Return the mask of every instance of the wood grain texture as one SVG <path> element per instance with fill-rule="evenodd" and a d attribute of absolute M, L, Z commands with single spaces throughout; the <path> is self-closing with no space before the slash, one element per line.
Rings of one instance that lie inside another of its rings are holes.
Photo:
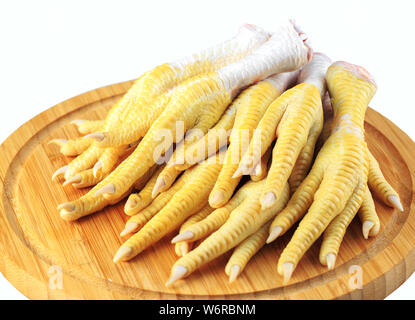
<path fill-rule="evenodd" d="M 350 226 L 341 248 L 334 270 L 328 271 L 318 262 L 319 241 L 312 247 L 301 261 L 287 287 L 281 287 L 281 279 L 276 270 L 277 259 L 292 233 L 286 235 L 260 251 L 248 265 L 244 272 L 236 282 L 229 284 L 224 269 L 229 253 L 212 262 L 171 288 L 165 288 L 164 284 L 176 259 L 174 248 L 170 243 L 171 235 L 150 248 L 130 262 L 114 265 L 111 258 L 123 240 L 118 236 L 127 218 L 123 212 L 124 202 L 73 223 L 65 222 L 60 218 L 56 207 L 59 203 L 77 198 L 88 190 L 77 190 L 70 186 L 63 188 L 59 183 L 51 182 L 51 174 L 71 160 L 59 154 L 58 148 L 46 144 L 51 138 L 78 137 L 75 127 L 68 123 L 74 119 L 101 119 L 109 107 L 128 89 L 132 82 L 128 81 L 91 91 L 63 102 L 38 115 L 15 131 L 0 147 L 0 177 L 1 181 L 0 224 L 0 270 L 9 281 L 27 297 L 34 299 L 331 299 L 382 299 L 402 284 L 415 271 L 415 218 L 414 213 L 415 143 L 392 123 L 371 109 L 367 112 L 366 133 L 369 147 L 378 160 L 387 179 L 399 193 L 405 209 L 405 213 L 399 213 L 376 200 L 376 208 L 381 220 L 381 233 L 374 239 L 364 240 L 361 234 L 361 225 L 357 218 Z M 350 267 L 356 265 L 362 267 L 363 289 L 355 289 L 348 284 L 352 276 Z M 61 270 L 63 278 L 62 287 L 56 286 L 55 277 Z"/>

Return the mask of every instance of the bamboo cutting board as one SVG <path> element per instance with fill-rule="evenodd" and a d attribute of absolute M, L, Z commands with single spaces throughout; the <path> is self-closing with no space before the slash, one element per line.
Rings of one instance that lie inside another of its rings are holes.
<path fill-rule="evenodd" d="M 0 147 L 1 200 L 0 205 L 0 270 L 9 281 L 26 296 L 33 299 L 334 299 L 382 299 L 402 284 L 415 270 L 415 202 L 413 181 L 415 177 L 415 143 L 395 125 L 371 109 L 367 112 L 366 134 L 369 147 L 378 160 L 387 179 L 399 193 L 405 209 L 405 213 L 399 213 L 376 200 L 376 208 L 381 220 L 381 232 L 375 239 L 363 240 L 360 222 L 356 218 L 349 228 L 341 248 L 334 270 L 328 271 L 318 262 L 319 241 L 312 247 L 299 264 L 288 286 L 281 287 L 281 279 L 276 270 L 277 258 L 290 237 L 290 233 L 260 251 L 249 264 L 237 281 L 230 285 L 223 269 L 230 254 L 217 259 L 170 288 L 164 286 L 172 265 L 177 258 L 170 242 L 172 235 L 145 251 L 132 261 L 115 265 L 112 261 L 113 255 L 123 241 L 119 236 L 127 217 L 123 212 L 123 202 L 77 222 L 70 223 L 61 219 L 56 208 L 57 204 L 80 197 L 86 190 L 77 190 L 70 186 L 64 188 L 58 183 L 50 181 L 53 171 L 71 161 L 59 153 L 58 147 L 46 144 L 53 138 L 73 138 L 78 136 L 76 128 L 68 123 L 74 119 L 103 119 L 107 109 L 132 85 L 130 81 L 91 91 L 58 104 L 29 121 L 12 134 Z M 361 289 L 357 284 L 362 280 Z"/>

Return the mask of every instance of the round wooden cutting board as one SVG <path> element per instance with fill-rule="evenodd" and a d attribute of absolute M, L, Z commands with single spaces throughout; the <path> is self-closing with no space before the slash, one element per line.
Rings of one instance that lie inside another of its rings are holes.
<path fill-rule="evenodd" d="M 319 240 L 308 252 L 301 261 L 288 285 L 283 287 L 276 269 L 277 259 L 290 237 L 290 233 L 261 250 L 252 260 L 236 282 L 230 285 L 223 269 L 230 254 L 222 256 L 173 286 L 166 289 L 164 284 L 176 259 L 170 235 L 129 262 L 114 264 L 111 259 L 123 240 L 118 236 L 128 218 L 123 212 L 123 202 L 76 222 L 67 222 L 61 219 L 56 208 L 58 204 L 79 197 L 87 191 L 68 186 L 63 188 L 60 183 L 51 181 L 52 172 L 72 160 L 61 155 L 57 146 L 46 144 L 53 138 L 73 138 L 79 136 L 75 127 L 68 123 L 74 119 L 102 119 L 108 109 L 131 85 L 130 81 L 94 90 L 65 101 L 40 114 L 15 131 L 0 147 L 1 202 L 0 207 L 0 270 L 9 281 L 26 296 L 33 299 L 334 299 L 382 299 L 398 287 L 411 275 L 415 268 L 415 218 L 413 182 L 415 178 L 415 143 L 395 125 L 371 109 L 367 112 L 366 133 L 369 148 L 378 160 L 387 179 L 399 193 L 405 209 L 403 214 L 376 201 L 376 208 L 381 221 L 381 233 L 375 238 L 364 241 L 359 220 L 355 219 L 348 230 L 341 248 L 334 270 L 329 271 L 318 262 Z"/>

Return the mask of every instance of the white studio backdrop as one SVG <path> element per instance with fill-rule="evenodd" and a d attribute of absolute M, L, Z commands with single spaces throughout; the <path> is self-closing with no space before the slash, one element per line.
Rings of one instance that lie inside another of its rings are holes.
<path fill-rule="evenodd" d="M 227 1 L 223 0 L 195 1 L 0 1 L 0 86 L 1 94 L 0 119 L 0 142 L 4 141 L 18 127 L 39 113 L 64 100 L 92 89 L 110 84 L 135 78 L 145 71 L 161 63 L 171 61 L 231 37 L 242 23 L 254 23 L 271 30 L 283 20 L 293 17 L 309 36 L 314 49 L 325 53 L 334 60 L 344 60 L 364 66 L 373 74 L 377 81 L 378 91 L 371 103 L 372 107 L 395 123 L 413 139 L 415 139 L 413 87 L 414 64 L 413 59 L 415 48 L 412 35 L 415 28 L 413 1 L 281 1 Z M 408 281 L 387 298 L 391 299 L 415 299 L 415 274 Z M 0 299 L 23 299 L 26 298 L 10 285 L 0 273 Z"/>

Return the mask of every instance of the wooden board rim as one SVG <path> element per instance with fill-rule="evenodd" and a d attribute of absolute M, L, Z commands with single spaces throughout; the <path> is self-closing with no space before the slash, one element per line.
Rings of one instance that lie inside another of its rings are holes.
<path fill-rule="evenodd" d="M 12 166 L 16 159 L 24 160 L 20 152 L 27 143 L 37 143 L 31 136 L 25 136 L 21 133 L 29 126 L 32 131 L 39 132 L 48 126 L 52 122 L 46 123 L 40 121 L 46 116 L 59 125 L 59 119 L 67 115 L 96 102 L 125 92 L 132 82 L 128 81 L 93 90 L 69 99 L 43 112 L 27 122 L 14 132 L 0 147 L 1 155 L 7 149 L 13 150 L 13 155 L 6 161 L 2 161 L 0 167 L 1 173 L 0 177 L 3 183 L 1 187 L 2 199 L 2 215 L 10 214 L 12 198 L 7 185 L 10 177 L 16 174 Z M 192 299 L 225 298 L 234 299 L 290 297 L 292 290 L 291 286 L 276 289 L 278 293 L 270 291 L 254 293 L 222 296 L 193 296 L 170 294 L 159 292 L 146 292 L 142 289 L 134 288 L 118 288 L 116 284 L 108 283 L 102 284 L 100 279 L 83 279 L 84 275 L 78 272 L 70 266 L 66 269 L 64 261 L 53 261 L 54 258 L 50 257 L 46 248 L 38 247 L 28 239 L 19 236 L 20 230 L 18 225 L 11 226 L 7 224 L 7 231 L 18 232 L 13 234 L 13 239 L 25 242 L 28 250 L 36 250 L 39 257 L 43 257 L 50 265 L 60 265 L 64 267 L 65 272 L 69 272 L 71 276 L 90 283 L 91 286 L 96 286 L 110 290 L 122 290 L 122 295 L 145 298 L 161 297 L 165 299 Z M 403 228 L 408 227 L 408 218 L 412 226 L 415 225 L 412 211 L 415 200 L 413 190 L 413 182 L 415 175 L 415 170 L 413 161 L 415 146 L 414 142 L 404 133 L 391 122 L 375 111 L 370 110 L 376 122 L 383 121 L 400 138 L 399 142 L 395 135 L 387 137 L 397 149 L 405 162 L 410 164 L 409 170 L 411 177 L 411 202 L 404 204 L 406 211 L 401 218 L 405 220 L 392 240 L 379 254 L 383 252 L 398 240 Z M 403 276 L 396 280 L 396 284 L 389 288 L 389 292 L 384 292 L 387 294 L 396 289 L 415 269 L 415 244 L 414 239 L 407 239 L 408 241 L 412 240 L 412 249 L 407 252 L 402 252 L 400 261 L 394 261 L 394 266 L 377 279 L 365 284 L 362 289 L 351 292 L 345 291 L 343 296 L 335 296 L 331 298 L 346 298 L 365 297 L 365 292 L 370 291 L 377 285 L 377 281 L 385 281 L 389 273 L 396 273 L 396 268 L 404 271 L 398 272 Z M 30 298 L 38 298 L 28 293 L 19 283 L 20 278 L 30 279 L 35 287 L 39 287 L 39 290 L 43 290 L 44 284 L 39 284 L 40 280 L 36 279 L 31 279 L 30 272 L 17 267 L 11 258 L 3 254 L 0 261 L 0 269 L 17 289 Z M 343 271 L 343 275 L 353 261 L 349 262 L 339 267 L 334 271 L 327 272 L 309 280 L 302 284 L 302 291 L 315 290 L 321 285 L 333 284 L 340 279 L 339 270 Z M 19 136 L 21 143 L 17 145 L 9 146 L 15 136 Z M 15 277 L 5 270 L 6 264 L 9 269 L 17 268 Z M 0 237 L 0 246 L 7 246 L 7 243 L 3 243 Z M 375 123 L 369 122 L 371 126 L 375 127 Z M 3 229 L 0 233 L 7 232 Z M 384 298 L 380 295 L 376 298 Z M 365 251 L 360 254 L 365 255 Z"/>

